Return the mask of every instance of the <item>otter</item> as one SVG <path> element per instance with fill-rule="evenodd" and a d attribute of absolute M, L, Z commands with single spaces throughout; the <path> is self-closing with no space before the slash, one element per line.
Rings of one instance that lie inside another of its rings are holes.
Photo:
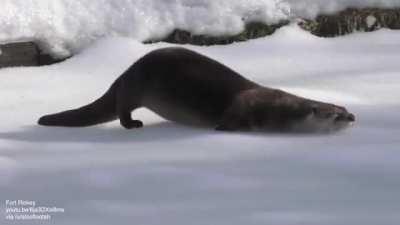
<path fill-rule="evenodd" d="M 299 130 L 337 130 L 345 127 L 355 121 L 355 116 L 347 111 L 344 107 L 305 98 L 277 89 L 266 87 L 249 80 L 226 66 L 202 54 L 180 47 L 170 47 L 152 51 L 138 60 L 123 73 L 111 86 L 102 97 L 87 105 L 79 108 L 41 117 L 38 122 L 40 125 L 51 126 L 78 127 L 90 126 L 119 119 L 121 125 L 127 129 L 143 127 L 143 122 L 132 118 L 131 111 L 144 106 L 167 120 L 190 125 L 213 127 L 217 130 L 227 131 L 246 130 L 276 130 L 280 131 Z"/>

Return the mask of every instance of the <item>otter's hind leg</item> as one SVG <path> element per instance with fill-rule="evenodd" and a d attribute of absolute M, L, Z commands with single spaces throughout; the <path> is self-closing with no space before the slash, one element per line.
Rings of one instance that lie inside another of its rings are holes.
<path fill-rule="evenodd" d="M 239 100 L 237 100 L 223 113 L 222 117 L 219 122 L 215 128 L 215 130 L 222 131 L 232 131 L 243 130 L 247 130 L 251 129 L 250 124 L 249 116 L 245 106 L 243 102 Z"/>
<path fill-rule="evenodd" d="M 143 122 L 139 120 L 133 120 L 131 117 L 131 112 L 136 109 L 140 107 L 141 107 L 140 101 L 141 97 L 140 93 L 140 89 L 135 89 L 133 86 L 133 89 L 128 89 L 126 82 L 122 81 L 118 90 L 116 97 L 117 98 L 116 105 L 117 112 L 120 122 L 120 123 L 123 127 L 127 129 L 138 128 L 143 127 Z"/>

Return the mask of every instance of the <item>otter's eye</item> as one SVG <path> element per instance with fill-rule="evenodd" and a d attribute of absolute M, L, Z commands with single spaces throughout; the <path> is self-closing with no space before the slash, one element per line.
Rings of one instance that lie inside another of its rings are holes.
<path fill-rule="evenodd" d="M 313 114 L 317 114 L 318 112 L 318 108 L 316 106 L 312 106 L 312 112 Z"/>

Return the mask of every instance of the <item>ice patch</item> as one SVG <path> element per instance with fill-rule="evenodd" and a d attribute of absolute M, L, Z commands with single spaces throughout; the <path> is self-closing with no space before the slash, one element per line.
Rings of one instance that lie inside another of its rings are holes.
<path fill-rule="evenodd" d="M 7 185 L 15 176 L 17 171 L 17 161 L 12 159 L 11 158 L 0 155 L 0 187 Z M 0 144 L 1 146 L 1 141 Z"/>

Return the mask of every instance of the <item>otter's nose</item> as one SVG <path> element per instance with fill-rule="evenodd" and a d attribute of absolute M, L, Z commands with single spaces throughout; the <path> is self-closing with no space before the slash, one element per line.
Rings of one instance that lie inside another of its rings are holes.
<path fill-rule="evenodd" d="M 339 114 L 338 117 L 336 117 L 335 121 L 352 122 L 356 121 L 355 120 L 355 116 L 353 114 L 349 113 L 341 113 L 343 114 Z"/>
<path fill-rule="evenodd" d="M 354 122 L 355 120 L 355 116 L 354 115 L 350 113 L 350 115 L 349 113 L 347 117 L 348 121 Z"/>

